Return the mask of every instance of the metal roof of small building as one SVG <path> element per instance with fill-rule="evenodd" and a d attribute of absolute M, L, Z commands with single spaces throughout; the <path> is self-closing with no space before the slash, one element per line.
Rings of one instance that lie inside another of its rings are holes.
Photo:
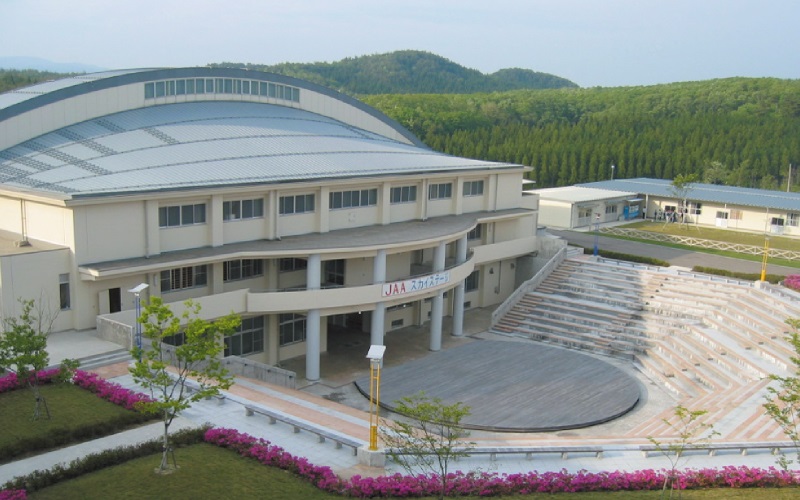
<path fill-rule="evenodd" d="M 540 196 L 540 200 L 550 200 L 569 203 L 584 203 L 605 200 L 612 198 L 627 198 L 636 196 L 638 193 L 626 191 L 616 191 L 576 186 L 567 186 L 563 187 L 538 189 L 532 191 Z"/>
<path fill-rule="evenodd" d="M 687 199 L 693 201 L 774 209 L 790 212 L 800 212 L 800 193 L 778 191 L 698 183 L 693 183 Z M 576 185 L 577 187 L 608 190 L 613 191 L 627 191 L 645 195 L 674 198 L 671 180 L 640 178 L 601 181 Z"/>
<path fill-rule="evenodd" d="M 205 101 L 155 106 L 127 111 L 72 125 L 25 142 L 0 152 L 0 187 L 46 194 L 66 199 L 73 198 L 207 187 L 332 179 L 385 175 L 409 175 L 435 172 L 489 169 L 523 168 L 518 165 L 460 158 L 396 141 L 311 112 L 278 105 L 247 102 Z"/>

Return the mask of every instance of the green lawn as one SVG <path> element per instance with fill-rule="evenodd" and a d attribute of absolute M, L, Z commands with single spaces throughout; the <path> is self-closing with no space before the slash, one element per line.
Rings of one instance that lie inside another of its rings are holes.
<path fill-rule="evenodd" d="M 690 224 L 686 225 L 675 223 L 670 223 L 642 221 L 624 225 L 620 227 L 671 235 L 683 236 L 754 246 L 763 248 L 765 241 L 765 235 L 761 233 L 745 232 L 728 229 L 719 229 L 714 227 L 696 226 Z M 770 248 L 787 250 L 800 251 L 800 239 L 770 235 Z"/>
<path fill-rule="evenodd" d="M 32 419 L 35 403 L 32 391 L 27 388 L 20 389 L 0 394 L 0 463 L 8 462 L 12 459 L 75 442 L 84 441 L 116 432 L 139 424 L 151 418 L 102 400 L 95 395 L 71 384 L 42 385 L 40 390 L 46 401 L 52 418 L 41 417 L 38 421 Z"/>
<path fill-rule="evenodd" d="M 160 462 L 160 454 L 140 458 L 49 487 L 29 495 L 30 499 L 141 499 L 188 499 L 209 498 L 277 500 L 290 499 L 328 499 L 340 497 L 322 492 L 291 474 L 274 468 L 263 466 L 254 460 L 241 457 L 233 451 L 202 443 L 177 449 L 175 456 L 180 469 L 168 475 L 160 475 L 153 472 Z M 780 489 L 747 489 L 737 490 L 725 489 L 682 492 L 682 499 L 760 499 L 767 498 L 779 500 L 799 498 L 800 492 L 795 488 Z M 554 497 L 560 500 L 586 500 L 616 498 L 631 499 L 661 499 L 660 491 L 647 492 L 622 492 L 559 494 Z M 553 499 L 554 495 L 539 494 L 512 497 L 514 498 Z"/>

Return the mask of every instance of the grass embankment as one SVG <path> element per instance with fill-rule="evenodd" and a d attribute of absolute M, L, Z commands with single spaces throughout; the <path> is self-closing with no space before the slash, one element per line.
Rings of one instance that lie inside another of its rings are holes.
<path fill-rule="evenodd" d="M 68 383 L 41 385 L 40 391 L 46 401 L 51 418 L 42 417 L 37 420 L 32 419 L 35 403 L 33 392 L 26 387 L 0 394 L 0 463 L 4 463 L 16 458 L 34 454 L 68 444 L 93 439 L 115 433 L 152 419 L 152 417 L 135 412 L 106 401 L 87 391 Z"/>

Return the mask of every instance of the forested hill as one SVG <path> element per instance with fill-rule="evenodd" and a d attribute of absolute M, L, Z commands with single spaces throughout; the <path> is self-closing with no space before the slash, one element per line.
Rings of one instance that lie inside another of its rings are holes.
<path fill-rule="evenodd" d="M 0 69 L 0 93 L 6 92 L 18 88 L 44 81 L 57 79 L 65 77 L 69 75 L 45 71 L 31 70 L 12 70 Z"/>
<path fill-rule="evenodd" d="M 408 128 L 432 148 L 458 156 L 517 163 L 535 167 L 530 175 L 542 188 L 608 179 L 614 164 L 617 178 L 648 177 L 671 179 L 678 173 L 698 173 L 705 182 L 771 189 L 785 189 L 790 164 L 800 165 L 800 80 L 732 78 L 705 81 L 638 87 L 545 90 L 461 95 L 389 95 L 363 96 L 362 100 L 387 114 Z M 795 172 L 793 189 L 800 189 L 800 175 Z"/>
<path fill-rule="evenodd" d="M 407 50 L 384 54 L 355 57 L 331 63 L 286 63 L 275 65 L 266 65 L 235 63 L 212 64 L 208 66 L 242 68 L 271 72 L 303 79 L 350 94 L 361 95 L 377 94 L 458 93 L 488 92 L 521 89 L 541 89 L 576 88 L 576 84 L 566 79 L 549 74 L 519 68 L 503 69 L 488 75 L 473 69 L 466 68 L 447 59 L 427 52 Z"/>

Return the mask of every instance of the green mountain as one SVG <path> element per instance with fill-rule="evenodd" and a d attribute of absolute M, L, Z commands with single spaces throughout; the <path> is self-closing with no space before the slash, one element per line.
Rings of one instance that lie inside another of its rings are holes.
<path fill-rule="evenodd" d="M 443 94 L 505 91 L 523 89 L 549 89 L 578 87 L 575 83 L 557 76 L 519 68 L 503 69 L 488 75 L 462 66 L 442 57 L 423 51 L 404 50 L 389 53 L 348 58 L 332 63 L 285 63 L 274 65 L 231 63 L 212 64 L 208 66 L 242 68 L 271 72 L 299 78 L 355 95 L 385 94 Z"/>

